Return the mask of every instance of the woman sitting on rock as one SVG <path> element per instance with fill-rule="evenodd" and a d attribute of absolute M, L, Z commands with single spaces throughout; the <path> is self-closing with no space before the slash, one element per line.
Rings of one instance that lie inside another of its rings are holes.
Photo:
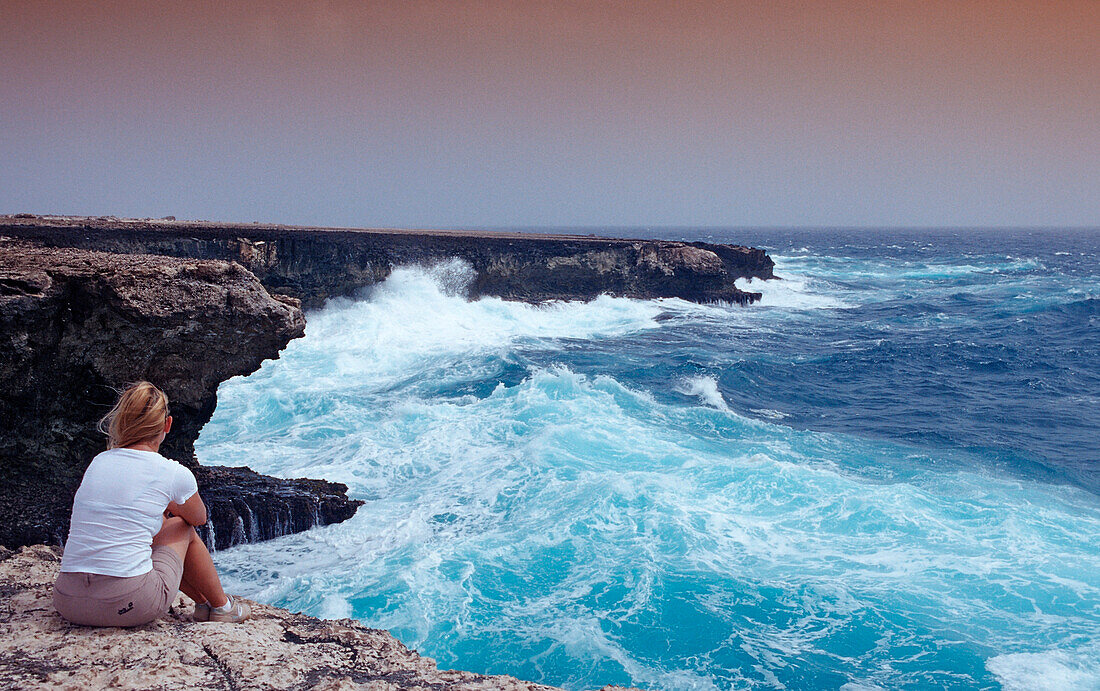
<path fill-rule="evenodd" d="M 207 522 L 207 510 L 199 495 L 194 474 L 180 464 L 157 453 L 172 424 L 165 394 L 148 382 L 138 382 L 127 389 L 99 426 L 109 437 L 108 450 L 96 456 L 87 469 L 75 497 L 70 529 L 52 599 L 58 612 L 71 623 L 94 626 L 138 626 L 164 615 L 180 590 L 196 601 L 195 619 L 203 621 L 240 622 L 250 617 L 249 605 L 226 596 L 208 550 L 193 528 Z"/>

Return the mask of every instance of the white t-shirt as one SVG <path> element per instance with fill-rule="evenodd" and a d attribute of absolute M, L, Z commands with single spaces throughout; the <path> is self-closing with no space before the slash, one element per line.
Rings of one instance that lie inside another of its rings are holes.
<path fill-rule="evenodd" d="M 68 540 L 64 545 L 61 572 L 81 572 L 123 577 L 141 575 L 151 571 L 152 538 L 163 526 L 163 513 L 170 501 L 182 504 L 197 492 L 197 484 L 192 472 L 177 462 L 153 452 L 130 449 L 111 449 L 97 455 L 87 469 L 75 497 Z"/>

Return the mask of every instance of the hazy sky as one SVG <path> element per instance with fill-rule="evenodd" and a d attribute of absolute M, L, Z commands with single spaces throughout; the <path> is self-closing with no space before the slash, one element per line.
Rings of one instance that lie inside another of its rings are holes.
<path fill-rule="evenodd" d="M 0 0 L 0 212 L 82 213 L 321 224 L 421 227 L 548 225 L 1100 225 L 1100 1 L 948 1 L 571 2 L 18 2 Z"/>

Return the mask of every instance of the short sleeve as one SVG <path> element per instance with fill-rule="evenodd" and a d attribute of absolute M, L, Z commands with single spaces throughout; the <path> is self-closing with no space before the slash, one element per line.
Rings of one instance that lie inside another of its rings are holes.
<path fill-rule="evenodd" d="M 180 464 L 175 463 L 177 470 L 175 482 L 172 491 L 172 501 L 181 505 L 193 496 L 197 491 L 197 483 L 194 474 L 188 469 Z"/>

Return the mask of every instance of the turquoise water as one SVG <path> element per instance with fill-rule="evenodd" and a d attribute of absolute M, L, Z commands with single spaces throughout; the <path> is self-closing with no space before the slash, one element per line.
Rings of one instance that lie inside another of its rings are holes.
<path fill-rule="evenodd" d="M 784 282 L 750 282 L 765 298 L 751 309 L 611 298 L 540 306 L 463 297 L 470 271 L 457 260 L 434 267 L 404 267 L 360 298 L 335 300 L 308 316 L 307 334 L 255 374 L 222 384 L 217 411 L 198 442 L 199 459 L 288 477 L 311 476 L 343 482 L 366 503 L 352 521 L 215 555 L 230 590 L 324 617 L 353 617 L 391 632 L 444 666 L 509 675 L 577 689 L 618 683 L 665 689 L 756 688 L 1100 688 L 1100 271 L 1095 234 L 904 234 L 872 241 L 857 233 L 682 233 L 768 246 Z"/>

